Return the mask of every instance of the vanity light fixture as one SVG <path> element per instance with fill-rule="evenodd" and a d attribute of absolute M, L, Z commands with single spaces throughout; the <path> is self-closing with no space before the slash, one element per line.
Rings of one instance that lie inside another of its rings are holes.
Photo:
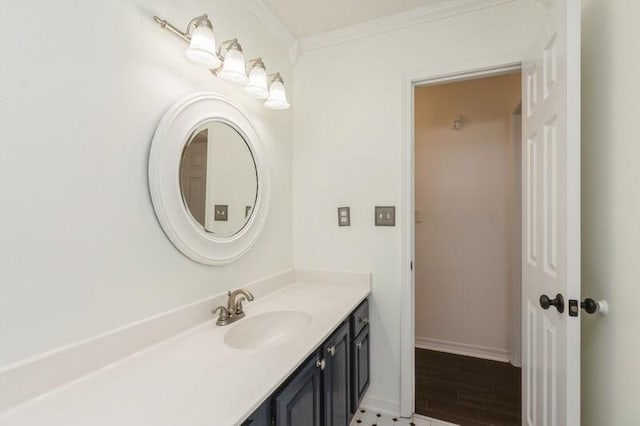
<path fill-rule="evenodd" d="M 247 61 L 247 67 L 249 70 L 248 82 L 244 89 L 257 99 L 267 99 L 269 96 L 269 91 L 267 83 L 268 79 L 265 66 L 261 58 L 258 58 Z"/>
<path fill-rule="evenodd" d="M 188 24 L 185 32 L 180 31 L 179 29 L 166 21 L 154 15 L 154 20 L 162 27 L 177 35 L 189 43 L 189 45 L 184 54 L 192 61 L 198 64 L 204 65 L 210 68 L 218 68 L 222 63 L 216 52 L 215 39 L 212 22 L 208 18 L 206 13 L 191 20 Z"/>
<path fill-rule="evenodd" d="M 265 106 L 270 109 L 279 110 L 284 110 L 289 108 L 290 104 L 287 102 L 285 89 L 282 78 L 279 72 L 272 76 L 271 84 L 269 90 L 269 97 L 265 102 Z"/>
<path fill-rule="evenodd" d="M 282 77 L 279 73 L 268 75 L 264 63 L 260 57 L 245 62 L 243 50 L 237 38 L 223 41 L 217 49 L 212 24 L 207 15 L 203 14 L 193 19 L 188 23 L 186 31 L 182 31 L 165 20 L 154 15 L 154 19 L 162 28 L 166 29 L 186 41 L 189 45 L 185 53 L 188 58 L 194 62 L 207 66 L 213 75 L 218 76 L 232 83 L 244 86 L 246 91 L 257 99 L 267 99 L 264 103 L 265 107 L 276 110 L 288 109 L 290 105 L 287 100 Z"/>

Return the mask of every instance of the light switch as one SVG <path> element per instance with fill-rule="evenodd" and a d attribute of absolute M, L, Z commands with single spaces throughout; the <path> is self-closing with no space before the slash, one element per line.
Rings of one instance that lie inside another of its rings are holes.
<path fill-rule="evenodd" d="M 341 226 L 350 226 L 350 208 L 348 207 L 338 207 L 338 225 Z"/>
<path fill-rule="evenodd" d="M 375 206 L 375 226 L 395 226 L 395 206 Z"/>
<path fill-rule="evenodd" d="M 214 205 L 214 220 L 217 221 L 228 221 L 228 205 Z"/>

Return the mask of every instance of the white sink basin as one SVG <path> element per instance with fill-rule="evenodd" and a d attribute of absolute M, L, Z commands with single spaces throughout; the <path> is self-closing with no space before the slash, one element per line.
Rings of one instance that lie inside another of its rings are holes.
<path fill-rule="evenodd" d="M 229 346 L 238 349 L 254 349 L 268 347 L 285 341 L 305 331 L 311 323 L 311 316 L 303 312 L 295 311 L 276 311 L 258 315 L 253 317 L 240 319 L 224 336 L 224 342 Z"/>

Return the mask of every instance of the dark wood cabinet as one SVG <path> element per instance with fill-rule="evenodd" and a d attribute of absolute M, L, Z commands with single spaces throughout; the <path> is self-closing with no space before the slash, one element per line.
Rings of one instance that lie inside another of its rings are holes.
<path fill-rule="evenodd" d="M 351 414 L 354 414 L 358 408 L 369 386 L 370 368 L 370 351 L 369 328 L 369 302 L 366 298 L 354 311 L 351 317 L 351 328 L 353 339 L 351 350 L 351 407 Z"/>
<path fill-rule="evenodd" d="M 324 426 L 348 426 L 350 421 L 350 413 L 351 351 L 350 327 L 347 321 L 323 344 L 323 354 L 326 364 L 323 373 L 324 397 Z"/>
<path fill-rule="evenodd" d="M 288 379 L 261 407 L 242 423 L 243 426 L 348 426 L 369 385 L 369 345 L 368 302 L 366 299 L 352 314 L 347 321 L 343 322 L 334 332 Z"/>
<path fill-rule="evenodd" d="M 278 391 L 274 399 L 274 404 L 275 426 L 321 426 L 322 398 L 321 391 L 322 369 L 322 361 L 319 355 L 315 355 L 309 359 L 280 391 Z"/>
<path fill-rule="evenodd" d="M 272 402 L 271 398 L 268 398 L 250 417 L 241 424 L 241 426 L 272 426 Z"/>

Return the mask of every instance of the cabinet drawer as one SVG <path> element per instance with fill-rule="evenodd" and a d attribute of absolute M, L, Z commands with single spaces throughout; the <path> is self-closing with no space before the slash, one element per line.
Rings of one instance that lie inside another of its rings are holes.
<path fill-rule="evenodd" d="M 361 331 L 369 322 L 369 304 L 368 299 L 365 299 L 354 312 L 352 316 L 352 335 L 355 339 Z"/>

